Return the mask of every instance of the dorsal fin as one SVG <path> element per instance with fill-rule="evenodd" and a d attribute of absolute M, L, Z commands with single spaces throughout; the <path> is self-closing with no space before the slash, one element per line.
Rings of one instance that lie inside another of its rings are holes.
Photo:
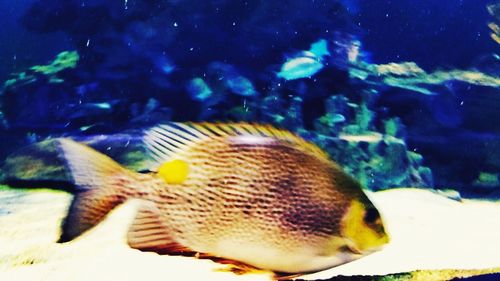
<path fill-rule="evenodd" d="M 163 162 L 172 160 L 177 157 L 190 146 L 201 141 L 211 138 L 233 136 L 245 136 L 268 137 L 283 141 L 306 153 L 311 154 L 321 159 L 325 160 L 329 159 L 328 155 L 316 145 L 303 139 L 290 131 L 276 128 L 270 125 L 265 125 L 246 123 L 169 123 L 154 127 L 146 131 L 144 141 L 151 157 L 153 161 L 151 166 L 154 170 Z"/>

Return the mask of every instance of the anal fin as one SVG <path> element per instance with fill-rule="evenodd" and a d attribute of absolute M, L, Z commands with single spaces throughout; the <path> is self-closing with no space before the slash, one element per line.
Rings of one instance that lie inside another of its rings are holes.
<path fill-rule="evenodd" d="M 69 208 L 67 217 L 65 219 L 62 225 L 62 232 L 58 242 L 66 242 L 71 241 L 103 220 L 112 209 L 124 202 L 123 198 L 113 193 L 106 189 L 95 189 L 76 193 L 74 198 Z"/>

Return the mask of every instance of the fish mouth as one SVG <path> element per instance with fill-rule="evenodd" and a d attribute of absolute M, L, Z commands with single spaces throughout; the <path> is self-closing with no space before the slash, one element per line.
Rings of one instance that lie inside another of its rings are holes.
<path fill-rule="evenodd" d="M 351 254 L 361 256 L 369 255 L 370 254 L 379 251 L 385 247 L 385 244 L 378 247 L 372 247 L 369 249 L 360 249 L 353 240 L 349 239 L 350 238 L 345 238 L 345 244 L 343 248 L 343 250 L 350 253 Z"/>
<path fill-rule="evenodd" d="M 361 251 L 357 246 L 355 242 L 348 238 L 345 238 L 345 246 L 344 246 L 347 251 L 352 253 L 353 254 L 360 255 L 364 254 L 364 251 Z"/>
<path fill-rule="evenodd" d="M 357 245 L 353 240 L 348 238 L 344 238 L 345 240 L 344 250 L 346 250 L 346 251 L 356 255 L 367 255 L 378 251 L 384 248 L 385 244 L 378 247 L 373 247 L 369 249 L 360 249 Z"/>

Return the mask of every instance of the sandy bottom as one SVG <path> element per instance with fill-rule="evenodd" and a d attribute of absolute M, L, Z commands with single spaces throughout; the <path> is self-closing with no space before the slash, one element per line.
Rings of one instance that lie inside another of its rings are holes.
<path fill-rule="evenodd" d="M 72 196 L 62 192 L 40 191 L 20 194 L 16 191 L 0 191 L 0 280 L 183 280 L 272 280 L 271 272 L 241 275 L 225 271 L 226 266 L 207 260 L 185 257 L 160 255 L 131 249 L 126 245 L 125 234 L 138 202 L 132 201 L 114 210 L 103 223 L 72 242 L 63 244 L 55 243 L 59 235 L 59 227 Z M 300 277 L 309 280 L 330 278 L 339 275 L 379 275 L 425 269 L 486 269 L 497 268 L 500 272 L 500 203 L 467 200 L 463 202 L 454 201 L 426 190 L 410 189 L 396 189 L 372 194 L 370 196 L 384 217 L 392 239 L 390 244 L 381 251 L 353 262 L 331 269 Z"/>

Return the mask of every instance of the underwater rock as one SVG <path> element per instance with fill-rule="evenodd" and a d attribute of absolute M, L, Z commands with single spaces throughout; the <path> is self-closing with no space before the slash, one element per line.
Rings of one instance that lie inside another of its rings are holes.
<path fill-rule="evenodd" d="M 371 64 L 361 61 L 350 65 L 349 72 L 351 78 L 363 80 L 366 83 L 383 87 L 390 86 L 426 95 L 434 95 L 441 92 L 435 88 L 441 89 L 445 88 L 448 82 L 456 81 L 472 85 L 496 88 L 500 88 L 500 78 L 494 73 L 490 74 L 474 70 L 464 70 L 456 69 L 447 71 L 439 70 L 429 73 L 425 71 L 413 62 L 392 63 L 384 64 Z"/>
<path fill-rule="evenodd" d="M 270 93 L 261 101 L 262 121 L 268 123 L 274 124 L 280 127 L 285 117 L 284 116 L 286 111 L 286 107 L 285 102 L 279 92 L 275 91 Z"/>
<path fill-rule="evenodd" d="M 495 173 L 481 172 L 480 172 L 477 178 L 478 179 L 475 179 L 473 183 L 472 182 L 473 187 L 483 189 L 500 189 L 500 174 Z"/>
<path fill-rule="evenodd" d="M 420 154 L 409 151 L 403 139 L 399 139 L 389 135 L 385 135 L 375 132 L 364 132 L 366 133 L 357 135 L 341 133 L 338 138 L 334 138 L 318 134 L 315 137 L 316 142 L 323 148 L 352 175 L 370 190 L 378 190 L 401 186 L 433 187 L 433 178 L 432 171 L 427 167 L 423 166 L 423 158 Z"/>
<path fill-rule="evenodd" d="M 348 172 L 359 180 L 368 188 L 372 190 L 377 190 L 400 186 L 432 187 L 434 183 L 431 169 L 425 166 L 423 156 L 418 153 L 409 150 L 406 144 L 406 130 L 401 119 L 380 116 L 374 111 L 375 101 L 377 97 L 377 92 L 366 90 L 360 94 L 361 100 L 359 104 L 353 103 L 346 97 L 342 95 L 335 95 L 328 98 L 325 103 L 326 114 L 314 121 L 314 130 L 309 133 L 309 137 L 329 153 L 331 157 L 340 163 Z"/>
<path fill-rule="evenodd" d="M 316 132 L 326 135 L 331 134 L 337 134 L 341 131 L 342 127 L 346 120 L 346 119 L 343 115 L 339 114 L 332 114 L 328 113 L 323 116 L 315 120 L 314 127 Z"/>
<path fill-rule="evenodd" d="M 3 181 L 8 182 L 15 182 L 19 181 L 30 182 L 70 182 L 70 175 L 66 169 L 64 160 L 59 150 L 57 139 L 52 139 L 41 142 L 22 148 L 8 156 L 5 160 L 2 167 Z"/>
<path fill-rule="evenodd" d="M 362 134 L 368 132 L 372 129 L 373 121 L 375 114 L 375 112 L 369 109 L 366 103 L 361 103 L 357 108 L 355 117 L 352 123 L 345 127 L 343 131 L 348 134 Z"/>
<path fill-rule="evenodd" d="M 342 129 L 347 122 L 347 118 L 350 118 L 350 114 L 349 109 L 348 100 L 345 96 L 341 95 L 333 95 L 326 99 L 325 104 L 325 114 L 314 121 L 314 127 L 317 132 L 324 135 L 337 135 Z"/>
<path fill-rule="evenodd" d="M 386 135 L 398 138 L 405 138 L 406 134 L 405 127 L 400 118 L 396 117 L 384 121 L 384 132 Z"/>
<path fill-rule="evenodd" d="M 1 171 L 3 175 L 3 181 L 17 185 L 41 185 L 49 183 L 59 183 L 64 189 L 72 181 L 63 154 L 59 147 L 59 140 L 55 138 L 33 144 L 22 148 L 8 156 L 4 162 Z M 137 138 L 136 134 L 131 133 L 127 134 L 104 135 L 71 137 L 73 139 L 86 144 L 95 149 L 107 155 L 128 168 L 137 171 L 141 171 L 148 170 L 149 163 L 146 154 L 146 150 L 142 143 L 142 136 Z"/>
<path fill-rule="evenodd" d="M 383 118 L 375 117 L 375 124 L 388 134 L 393 134 L 394 126 L 400 126 L 402 130 L 397 137 L 405 136 L 409 145 L 424 155 L 427 163 L 434 173 L 436 187 L 441 188 L 452 186 L 467 195 L 482 190 L 489 192 L 476 180 L 482 171 L 498 171 L 498 168 L 493 168 L 498 161 L 494 160 L 495 150 L 486 147 L 493 147 L 500 128 L 497 122 L 490 122 L 500 118 L 498 103 L 500 99 L 500 79 L 495 64 L 490 64 L 482 71 L 477 68 L 466 70 L 457 69 L 428 72 L 412 62 L 377 64 L 371 64 L 364 61 L 349 64 L 349 73 L 352 79 L 371 86 L 378 91 L 373 110 Z M 402 124 L 396 125 L 389 120 L 396 115 Z M 359 128 L 355 126 L 346 131 Z"/>
<path fill-rule="evenodd" d="M 302 104 L 303 100 L 300 96 L 296 96 L 291 99 L 287 112 L 286 110 L 286 112 L 285 117 L 282 123 L 283 127 L 287 128 L 296 132 L 298 132 L 304 129 L 302 110 Z"/>
<path fill-rule="evenodd" d="M 407 136 L 408 141 L 416 151 L 425 155 L 425 161 L 432 170 L 434 175 L 435 183 L 436 188 L 443 188 L 452 187 L 457 190 L 466 197 L 487 196 L 496 196 L 500 190 L 500 184 L 496 184 L 495 174 L 497 176 L 500 166 L 500 158 L 498 153 L 500 146 L 500 138 L 497 134 L 475 133 L 470 131 L 466 133 L 458 130 L 454 130 L 434 135 L 424 135 L 412 133 Z"/>
<path fill-rule="evenodd" d="M 337 114 L 345 116 L 349 116 L 348 111 L 349 113 L 349 99 L 342 95 L 333 95 L 326 99 L 325 106 L 326 112 L 333 115 Z"/>

